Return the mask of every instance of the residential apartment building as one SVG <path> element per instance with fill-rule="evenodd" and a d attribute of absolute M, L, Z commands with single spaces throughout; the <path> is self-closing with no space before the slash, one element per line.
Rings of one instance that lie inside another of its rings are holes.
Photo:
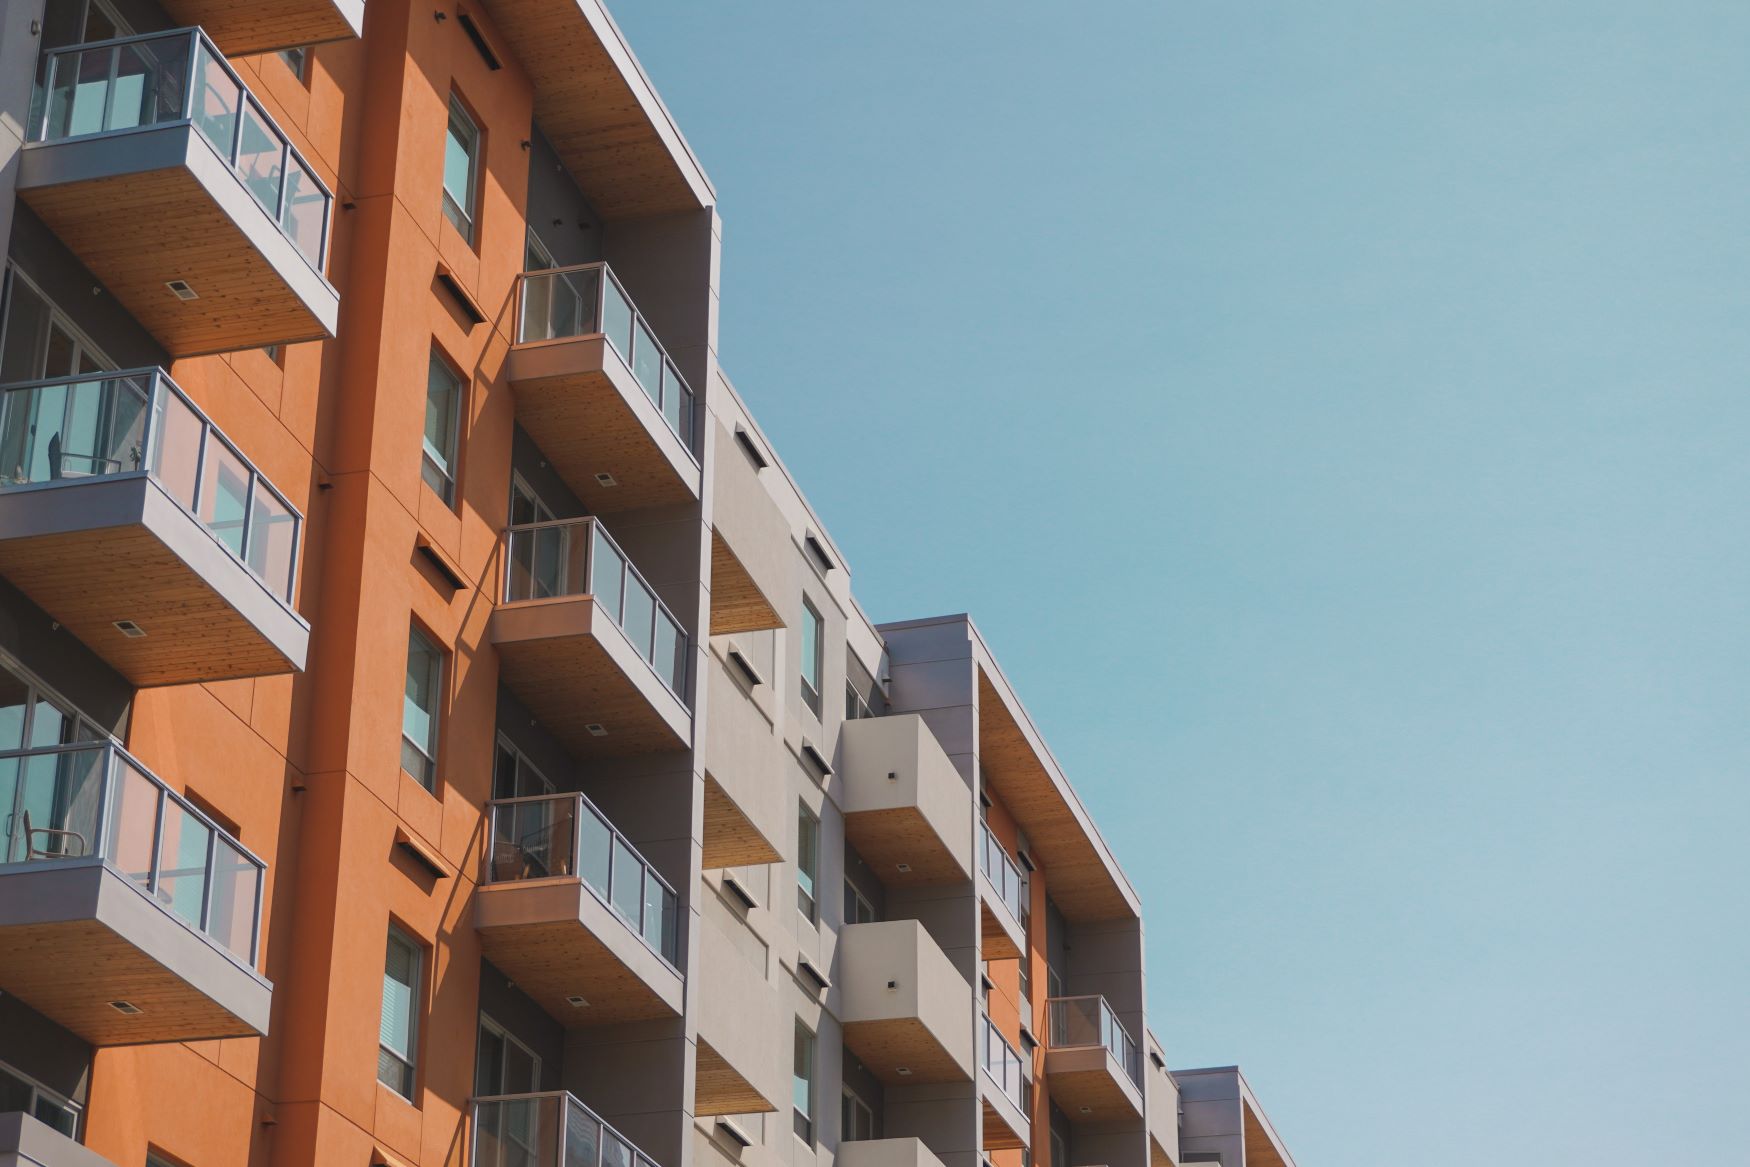
<path fill-rule="evenodd" d="M 716 361 L 720 233 L 713 188 L 605 10 L 580 0 L 0 0 L 0 739 L 0 1166 L 776 1167 L 1124 1167 L 1290 1163 L 1236 1071 L 1174 1078 L 1148 1025 L 1141 903 L 976 627 L 963 615 L 875 626 L 861 612 L 843 557 Z"/>

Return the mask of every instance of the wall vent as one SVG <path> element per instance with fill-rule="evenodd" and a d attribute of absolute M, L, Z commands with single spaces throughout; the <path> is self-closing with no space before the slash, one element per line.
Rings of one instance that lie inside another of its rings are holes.
<path fill-rule="evenodd" d="M 167 281 L 166 286 L 180 301 L 192 301 L 200 298 L 189 283 L 184 280 L 179 279 Z"/>
<path fill-rule="evenodd" d="M 605 726 L 599 723 L 590 723 L 585 726 L 586 731 L 593 737 L 604 737 L 608 735 L 608 731 Z"/>
<path fill-rule="evenodd" d="M 122 620 L 114 622 L 114 627 L 124 636 L 130 638 L 144 638 L 147 634 L 146 630 L 131 620 Z"/>
<path fill-rule="evenodd" d="M 134 1016 L 142 1014 L 143 1010 L 139 1007 L 125 1000 L 116 1000 L 109 1003 L 111 1007 L 123 1015 Z"/>

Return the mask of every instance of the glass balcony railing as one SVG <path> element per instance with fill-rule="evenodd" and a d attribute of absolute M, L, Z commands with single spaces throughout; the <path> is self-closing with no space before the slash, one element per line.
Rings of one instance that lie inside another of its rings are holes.
<path fill-rule="evenodd" d="M 987 878 L 998 893 L 1000 899 L 1018 924 L 1025 922 L 1025 884 L 1021 869 L 1009 856 L 987 824 L 981 822 L 981 866 Z"/>
<path fill-rule="evenodd" d="M 517 342 L 522 344 L 600 334 L 605 336 L 694 459 L 693 438 L 694 394 L 611 270 L 603 262 L 522 274 L 520 281 Z"/>
<path fill-rule="evenodd" d="M 474 1100 L 473 1140 L 470 1167 L 657 1167 L 652 1160 L 568 1092 L 483 1097 Z"/>
<path fill-rule="evenodd" d="M 688 638 L 678 621 L 597 519 L 587 517 L 512 526 L 506 529 L 504 602 L 511 603 L 565 596 L 589 595 L 603 607 L 670 691 L 684 702 Z"/>
<path fill-rule="evenodd" d="M 980 1059 L 984 1071 L 1024 1116 L 1030 1115 L 1029 1084 L 1023 1072 L 1022 1057 L 1007 1040 L 992 1020 L 986 1014 L 982 1019 L 982 1039 L 980 1043 Z"/>
<path fill-rule="evenodd" d="M 115 135 L 178 124 L 192 124 L 315 270 L 323 273 L 333 196 L 202 30 L 190 28 L 47 50 L 40 63 L 30 129 L 31 141 L 55 142 L 101 135 Z M 141 247 L 151 247 L 149 228 L 139 234 Z M 127 224 L 117 224 L 117 232 L 130 230 Z"/>
<path fill-rule="evenodd" d="M 104 477 L 149 476 L 288 607 L 294 594 L 302 515 L 250 464 L 161 369 L 141 369 L 0 386 L 0 491 L 56 488 Z"/>
<path fill-rule="evenodd" d="M 602 902 L 618 913 L 649 947 L 678 969 L 678 897 L 670 885 L 580 792 L 491 800 L 491 848 L 485 882 L 494 883 L 561 877 L 579 878 Z"/>
<path fill-rule="evenodd" d="M 0 815 L 4 815 L 4 872 L 35 864 L 108 865 L 140 887 L 167 913 L 179 919 L 252 968 L 256 959 L 265 864 L 113 742 L 91 742 L 0 752 Z"/>
<path fill-rule="evenodd" d="M 1133 1083 L 1141 1087 L 1141 1071 L 1139 1049 L 1106 1000 L 1100 995 L 1054 998 L 1048 1001 L 1048 1047 L 1054 1049 L 1105 1048 L 1118 1060 Z"/>

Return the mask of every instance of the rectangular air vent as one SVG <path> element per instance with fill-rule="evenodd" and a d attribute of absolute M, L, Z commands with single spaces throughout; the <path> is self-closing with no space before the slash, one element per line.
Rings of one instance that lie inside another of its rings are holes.
<path fill-rule="evenodd" d="M 183 279 L 167 281 L 166 286 L 180 301 L 192 301 L 199 298 L 198 293 Z"/>

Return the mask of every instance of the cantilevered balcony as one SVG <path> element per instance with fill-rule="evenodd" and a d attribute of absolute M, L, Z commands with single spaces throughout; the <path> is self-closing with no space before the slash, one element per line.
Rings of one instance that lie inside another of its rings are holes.
<path fill-rule="evenodd" d="M 1103 996 L 1094 995 L 1050 999 L 1048 1003 L 1048 1037 L 1044 1068 L 1052 1099 L 1072 1120 L 1098 1122 L 1137 1118 L 1144 1115 L 1140 1049 Z"/>
<path fill-rule="evenodd" d="M 111 1161 L 85 1148 L 71 1135 L 21 1111 L 0 1113 L 0 1164 L 21 1167 L 114 1167 Z"/>
<path fill-rule="evenodd" d="M 983 1150 L 1019 1149 L 1030 1146 L 1031 1085 L 1026 1063 L 988 1016 L 981 1016 L 978 1025 L 980 1070 L 979 1081 L 983 1118 Z"/>
<path fill-rule="evenodd" d="M 272 986 L 254 971 L 266 866 L 239 843 L 114 743 L 94 742 L 0 752 L 0 812 L 5 828 L 0 868 L 0 989 L 89 1042 L 101 1046 L 262 1035 L 267 1029 Z"/>
<path fill-rule="evenodd" d="M 981 822 L 979 838 L 980 868 L 981 946 L 984 959 L 1009 959 L 1021 956 L 1025 948 L 1025 906 L 1026 884 L 1019 866 L 1008 854 L 987 824 Z"/>
<path fill-rule="evenodd" d="M 362 34 L 365 0 L 160 0 L 173 22 L 200 26 L 226 54 L 239 56 L 355 38 Z"/>
<path fill-rule="evenodd" d="M 310 627 L 291 607 L 297 572 L 302 516 L 244 457 L 162 371 L 149 369 L 0 386 L 0 573 L 136 686 L 190 683 L 298 671 L 304 664 Z"/>
<path fill-rule="evenodd" d="M 892 887 L 962 882 L 972 878 L 972 791 L 919 714 L 903 714 L 846 721 L 841 729 L 841 767 L 845 781 L 845 835 L 882 881 Z"/>
<path fill-rule="evenodd" d="M 338 295 L 324 277 L 332 194 L 200 29 L 186 29 L 46 51 L 40 64 L 28 141 L 20 160 L 18 193 L 129 312 L 176 358 L 333 337 L 338 315 Z"/>
<path fill-rule="evenodd" d="M 499 654 L 502 682 L 577 756 L 621 755 L 684 748 L 691 740 L 691 712 L 685 701 L 689 638 L 680 624 L 597 519 L 585 517 L 509 527 L 504 537 L 502 602 L 491 618 L 491 637 Z"/>
<path fill-rule="evenodd" d="M 678 898 L 673 888 L 580 792 L 491 801 L 487 866 L 474 902 L 484 955 L 562 1024 L 573 1027 L 680 1015 L 683 981 L 679 968 Z"/>
<path fill-rule="evenodd" d="M 970 1082 L 976 1066 L 972 1041 L 974 1012 L 972 988 L 920 923 L 912 919 L 846 925 L 841 932 L 838 956 L 842 1001 L 840 1012 L 845 1044 L 877 1077 L 890 1084 Z"/>
<path fill-rule="evenodd" d="M 575 494 L 596 514 L 698 499 L 702 472 L 693 446 L 695 397 L 645 320 L 605 263 L 523 274 L 518 287 L 516 344 L 510 352 L 509 377 L 514 387 L 517 419 Z"/>
<path fill-rule="evenodd" d="M 470 1167 L 657 1167 L 653 1160 L 571 1094 L 562 1091 L 474 1098 Z"/>

